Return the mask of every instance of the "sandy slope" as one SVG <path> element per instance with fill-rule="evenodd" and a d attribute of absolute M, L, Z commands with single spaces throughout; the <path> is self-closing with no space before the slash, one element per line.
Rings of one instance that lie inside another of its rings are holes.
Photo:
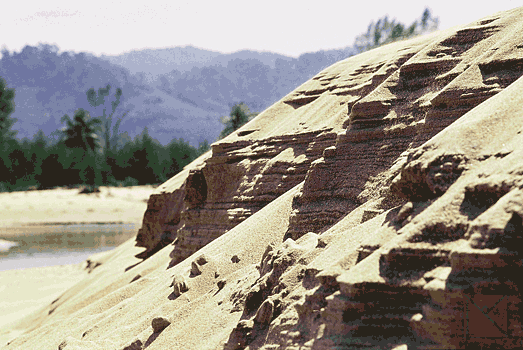
<path fill-rule="evenodd" d="M 522 115 L 523 59 L 521 8 L 492 16 L 463 27 L 383 47 L 333 65 L 249 123 L 243 130 L 213 146 L 213 156 L 202 165 L 194 163 L 186 169 L 187 180 L 174 181 L 179 187 L 157 194 L 142 232 L 158 235 L 160 244 L 145 260 L 135 258 L 140 249 L 130 240 L 114 250 L 91 259 L 100 265 L 52 302 L 3 332 L 24 331 L 3 348 L 8 349 L 205 349 L 409 349 L 480 348 L 484 345 L 518 349 L 523 345 L 521 258 L 523 222 Z M 501 322 L 505 336 L 490 338 L 469 326 L 478 320 L 463 317 L 469 300 L 480 303 L 492 296 L 507 297 L 503 303 L 510 312 Z M 167 229 L 180 225 L 171 244 L 163 246 Z M 323 125 L 317 133 L 297 132 L 294 126 L 302 128 Z M 162 223 L 155 215 L 163 209 L 170 219 Z M 337 125 L 333 133 L 324 132 L 323 123 Z M 285 148 L 290 143 L 304 152 L 290 152 Z M 269 203 L 258 208 L 262 195 Z M 218 234 L 212 222 L 223 225 Z M 270 119 L 271 128 L 262 127 Z"/>

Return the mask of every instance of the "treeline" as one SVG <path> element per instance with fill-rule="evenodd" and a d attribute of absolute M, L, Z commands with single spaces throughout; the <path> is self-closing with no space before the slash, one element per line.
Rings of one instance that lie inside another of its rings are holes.
<path fill-rule="evenodd" d="M 429 9 L 425 8 L 420 18 L 415 20 L 409 25 L 404 24 L 394 19 L 390 20 L 388 16 L 384 16 L 376 21 L 372 21 L 368 26 L 366 32 L 356 37 L 355 42 L 353 46 L 356 53 L 361 53 L 386 44 L 424 34 L 434 31 L 438 29 L 439 21 L 439 17 L 434 17 Z"/>
<path fill-rule="evenodd" d="M 140 135 L 131 140 L 119 145 L 116 151 L 108 153 L 106 159 L 102 153 L 96 153 L 92 162 L 83 157 L 79 149 L 72 149 L 66 146 L 63 141 L 57 141 L 45 136 L 41 130 L 30 140 L 26 138 L 22 140 L 12 139 L 5 144 L 0 156 L 0 192 L 34 189 L 47 189 L 57 187 L 71 187 L 86 186 L 92 189 L 102 185 L 113 186 L 129 186 L 162 183 L 182 170 L 185 166 L 209 149 L 208 143 L 204 142 L 197 148 L 190 145 L 182 139 L 174 139 L 168 145 L 164 146 L 149 136 L 146 128 Z"/>
<path fill-rule="evenodd" d="M 16 132 L 10 129 L 16 120 L 9 115 L 14 111 L 14 89 L 8 87 L 4 79 L 0 77 L 0 192 L 61 187 L 83 187 L 81 191 L 90 192 L 96 191 L 99 186 L 126 186 L 156 184 L 164 182 L 182 170 L 185 166 L 210 149 L 208 141 L 201 142 L 197 148 L 182 139 L 174 139 L 165 146 L 150 136 L 147 127 L 132 140 L 126 132 L 119 133 L 119 126 L 126 114 L 116 118 L 115 114 L 123 92 L 119 87 L 112 96 L 110 85 L 97 89 L 91 88 L 86 93 L 87 100 L 95 113 L 100 112 L 100 117 L 91 117 L 90 113 L 82 108 L 76 110 L 72 119 L 66 114 L 61 120 L 64 126 L 47 137 L 40 129 L 32 139 L 24 138 L 22 140 L 15 138 Z M 224 128 L 219 137 L 225 137 L 255 117 L 258 113 L 252 113 L 245 103 L 234 104 L 229 115 L 221 119 Z"/>
<path fill-rule="evenodd" d="M 197 149 L 182 139 L 174 139 L 164 146 L 150 136 L 147 127 L 132 140 L 127 133 L 118 133 L 118 126 L 125 115 L 117 119 L 113 115 L 123 92 L 117 88 L 114 96 L 110 96 L 111 89 L 109 85 L 96 91 L 92 89 L 87 90 L 87 98 L 92 108 L 103 107 L 102 115 L 93 118 L 85 109 L 78 109 L 72 119 L 66 115 L 62 118 L 63 127 L 47 137 L 41 129 L 32 139 L 25 138 L 20 140 L 15 137 L 16 132 L 10 129 L 15 120 L 9 116 L 14 109 L 14 89 L 9 89 L 5 81 L 0 77 L 0 192 L 33 189 L 45 189 L 65 186 L 70 187 L 83 186 L 88 193 L 103 185 L 116 186 L 126 186 L 162 183 L 179 172 L 188 164 L 209 149 L 208 141 L 201 142 Z"/>

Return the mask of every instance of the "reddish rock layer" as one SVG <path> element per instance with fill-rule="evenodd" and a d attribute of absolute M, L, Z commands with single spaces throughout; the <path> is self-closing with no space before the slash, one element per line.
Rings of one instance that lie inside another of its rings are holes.
<path fill-rule="evenodd" d="M 307 171 L 311 163 L 322 154 L 318 150 L 318 145 L 333 144 L 334 140 L 333 134 L 324 129 L 311 132 L 274 137 L 253 141 L 238 143 L 215 143 L 212 148 L 213 156 L 207 160 L 203 168 L 191 173 L 186 183 L 186 191 L 199 193 L 197 201 L 188 201 L 186 196 L 187 209 L 181 213 L 183 225 L 178 232 L 178 237 L 173 254 L 173 264 L 176 264 L 246 219 L 272 201 L 304 180 Z"/>
<path fill-rule="evenodd" d="M 148 201 L 141 228 L 139 230 L 136 239 L 136 246 L 147 248 L 144 252 L 140 253 L 137 257 L 146 258 L 150 256 L 173 241 L 176 237 L 176 233 L 180 226 L 180 220 L 181 214 L 184 208 L 185 186 L 188 171 L 184 171 L 179 174 L 160 187 L 160 190 L 168 187 L 173 190 L 158 193 L 159 191 L 151 195 Z"/>

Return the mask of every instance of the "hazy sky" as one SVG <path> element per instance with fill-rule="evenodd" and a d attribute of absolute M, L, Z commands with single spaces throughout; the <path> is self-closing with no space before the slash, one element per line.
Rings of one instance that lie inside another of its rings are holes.
<path fill-rule="evenodd" d="M 10 51 L 20 51 L 26 44 L 35 45 L 41 42 L 57 45 L 61 51 L 87 52 L 112 55 L 137 49 L 192 45 L 198 47 L 227 53 L 245 49 L 275 52 L 296 57 L 301 53 L 349 46 L 353 44 L 355 36 L 365 31 L 369 23 L 387 14 L 406 24 L 410 24 L 421 15 L 426 6 L 440 19 L 440 29 L 468 23 L 499 11 L 511 9 L 522 5 L 520 0 L 468 1 L 450 0 L 424 1 L 332 1 L 328 0 L 308 1 L 267 0 L 254 2 L 241 0 L 184 1 L 170 0 L 125 1 L 93 0 L 84 1 L 66 0 L 48 0 L 39 2 L 19 0 L 2 5 L 2 18 L 0 22 L 1 46 L 5 45 Z"/>

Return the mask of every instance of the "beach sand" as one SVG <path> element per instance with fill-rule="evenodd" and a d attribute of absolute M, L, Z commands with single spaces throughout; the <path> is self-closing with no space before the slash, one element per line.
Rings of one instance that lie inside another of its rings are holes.
<path fill-rule="evenodd" d="M 150 195 L 154 190 L 154 186 L 137 186 L 133 187 L 100 187 L 100 193 L 88 194 L 80 194 L 78 189 L 58 189 L 4 193 L 0 193 L 0 202 L 3 206 L 0 210 L 0 239 L 2 236 L 1 232 L 16 227 L 40 225 L 46 225 L 54 223 L 113 223 L 117 222 L 128 223 L 141 222 Z"/>
<path fill-rule="evenodd" d="M 154 190 L 154 186 L 138 186 L 134 187 L 100 187 L 100 193 L 92 194 L 79 194 L 79 189 L 59 189 L 5 193 L 0 193 L 0 243 L 7 247 L 13 234 L 32 234 L 54 229 L 58 225 L 81 223 L 109 223 L 132 224 L 131 227 L 138 227 L 146 210 L 148 198 Z M 80 264 L 44 267 L 4 271 L 0 271 L 0 330 L 8 328 L 10 331 L 0 331 L 0 344 L 4 344 L 18 335 L 23 330 L 17 330 L 15 324 L 26 316 L 51 303 L 65 291 L 83 279 L 88 273 L 85 262 Z"/>
<path fill-rule="evenodd" d="M 18 330 L 16 325 L 21 319 L 34 312 L 51 303 L 65 291 L 73 286 L 84 278 L 87 274 L 87 270 L 85 270 L 85 263 L 72 265 L 64 265 L 5 271 L 0 272 L 0 344 L 4 344 L 25 331 L 25 326 Z"/>

